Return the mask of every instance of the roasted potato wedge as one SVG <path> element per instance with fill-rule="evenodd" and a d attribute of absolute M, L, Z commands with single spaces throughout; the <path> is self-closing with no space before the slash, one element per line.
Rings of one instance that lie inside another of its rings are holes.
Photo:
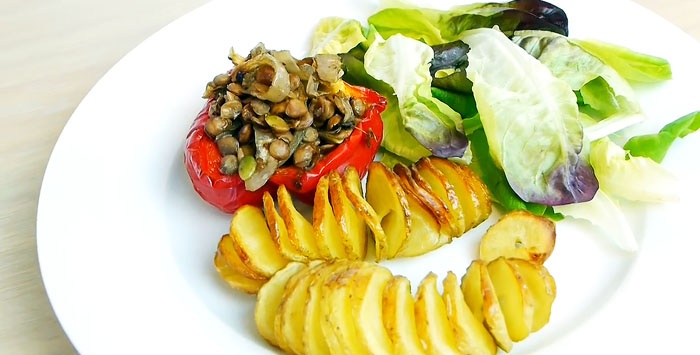
<path fill-rule="evenodd" d="M 480 323 L 484 322 L 483 306 L 481 275 L 481 269 L 485 267 L 484 261 L 478 260 L 473 260 L 467 269 L 461 280 L 461 287 L 465 300 L 473 315 Z"/>
<path fill-rule="evenodd" d="M 315 234 L 316 244 L 322 259 L 327 260 L 335 258 L 346 258 L 347 254 L 342 239 L 342 235 L 330 202 L 329 191 L 329 187 L 330 183 L 328 175 L 325 175 L 319 180 L 314 197 L 314 205 L 312 215 L 312 223 Z"/>
<path fill-rule="evenodd" d="M 387 237 L 382 225 L 382 221 L 374 209 L 364 198 L 361 193 L 352 188 L 350 182 L 345 185 L 345 191 L 349 199 L 357 212 L 361 215 L 372 234 L 374 241 L 374 246 L 375 258 L 377 261 L 387 259 L 388 252 Z M 356 174 L 346 174 L 352 170 L 348 169 L 344 177 L 344 181 L 350 180 Z"/>
<path fill-rule="evenodd" d="M 257 293 L 257 298 L 254 310 L 254 318 L 257 329 L 261 336 L 270 343 L 276 346 L 279 346 L 278 338 L 275 334 L 275 318 L 278 313 L 278 307 L 282 302 L 285 288 L 289 279 L 308 267 L 306 264 L 295 262 L 290 262 L 282 269 L 273 275 L 268 282 L 264 283 Z"/>
<path fill-rule="evenodd" d="M 418 335 L 416 325 L 416 320 L 414 312 L 415 301 L 411 292 L 411 286 L 409 280 L 402 276 L 394 276 L 389 282 L 384 292 L 382 300 L 382 315 L 385 328 L 394 347 L 394 354 L 414 354 L 418 355 L 425 354 L 421 340 Z"/>
<path fill-rule="evenodd" d="M 551 254 L 555 246 L 556 236 L 555 224 L 548 218 L 536 215 L 524 210 L 516 210 L 501 216 L 497 222 L 491 225 L 481 240 L 479 248 L 480 259 L 488 262 L 501 256 L 509 258 L 518 258 L 532 261 L 540 264 L 544 263 Z"/>
<path fill-rule="evenodd" d="M 308 257 L 299 251 L 292 243 L 289 239 L 286 226 L 283 219 L 277 210 L 276 206 L 271 194 L 269 192 L 265 191 L 263 195 L 263 209 L 273 242 L 281 254 L 287 259 L 293 261 L 304 262 L 308 261 Z"/>
<path fill-rule="evenodd" d="M 458 283 L 457 276 L 452 272 L 448 272 L 443 282 L 443 301 L 446 307 L 447 317 L 452 329 L 457 349 L 460 353 L 476 355 L 493 355 L 497 353 L 497 348 L 491 335 L 487 330 L 482 323 L 477 320 L 467 305 L 462 292 Z"/>
<path fill-rule="evenodd" d="M 472 169 L 465 165 L 455 164 L 453 165 L 459 169 L 461 177 L 466 180 L 476 195 L 479 202 L 481 202 L 477 205 L 478 215 L 477 220 L 486 220 L 491 215 L 493 207 L 490 193 L 487 187 L 481 179 Z"/>
<path fill-rule="evenodd" d="M 361 182 L 356 170 L 352 167 L 345 170 L 345 181 L 336 170 L 329 173 L 330 184 L 329 189 L 330 201 L 348 259 L 365 259 L 367 252 L 367 226 L 361 215 L 359 214 L 346 194 L 344 185 L 356 194 L 362 195 L 362 187 Z"/>
<path fill-rule="evenodd" d="M 464 211 L 461 204 L 454 186 L 443 173 L 432 164 L 430 159 L 426 158 L 422 158 L 415 164 L 411 168 L 412 174 L 417 183 L 422 184 L 435 194 L 447 207 L 451 217 L 452 235 L 456 237 L 460 236 L 467 230 L 467 226 Z"/>
<path fill-rule="evenodd" d="M 281 215 L 286 227 L 288 237 L 294 247 L 301 253 L 311 259 L 320 259 L 321 255 L 315 240 L 315 232 L 313 226 L 295 207 L 291 196 L 284 185 L 280 185 L 277 192 L 278 202 Z"/>
<path fill-rule="evenodd" d="M 288 259 L 284 258 L 277 248 L 272 239 L 264 214 L 260 208 L 249 205 L 245 205 L 237 210 L 233 215 L 230 224 L 230 229 L 229 233 L 233 241 L 233 245 L 243 263 L 249 268 L 259 274 L 269 278 L 277 271 L 284 267 L 288 263 Z"/>

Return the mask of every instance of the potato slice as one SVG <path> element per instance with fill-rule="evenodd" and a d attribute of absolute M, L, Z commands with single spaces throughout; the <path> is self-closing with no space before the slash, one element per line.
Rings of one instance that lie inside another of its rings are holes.
<path fill-rule="evenodd" d="M 309 286 L 313 279 L 313 275 L 323 266 L 323 262 L 317 260 L 309 263 L 307 268 L 301 270 L 291 277 L 286 284 L 274 320 L 274 334 L 278 341 L 280 347 L 288 353 L 299 354 L 303 354 L 304 350 L 303 340 L 304 327 L 304 323 L 306 315 L 307 295 Z"/>
<path fill-rule="evenodd" d="M 406 196 L 411 213 L 410 222 L 412 227 L 409 235 L 404 242 L 404 244 L 399 250 L 396 257 L 410 257 L 422 255 L 438 248 L 450 240 L 449 236 L 443 234 L 442 229 L 432 212 L 425 207 L 413 194 L 407 193 Z"/>
<path fill-rule="evenodd" d="M 466 302 L 473 315 L 480 323 L 484 323 L 483 305 L 481 278 L 481 269 L 485 267 L 484 261 L 479 260 L 473 260 L 467 269 L 467 270 L 461 281 L 461 288 Z"/>
<path fill-rule="evenodd" d="M 466 230 L 473 228 L 487 219 L 491 212 L 491 202 L 488 195 L 480 194 L 472 187 L 472 176 L 462 174 L 462 171 L 458 165 L 446 159 L 434 157 L 428 157 L 424 159 L 429 160 L 433 167 L 439 170 L 452 185 L 459 200 L 460 205 L 464 214 L 465 225 Z M 482 212 L 482 206 L 487 206 L 488 213 Z"/>
<path fill-rule="evenodd" d="M 380 260 L 394 258 L 397 254 L 409 235 L 411 230 L 410 219 L 410 212 L 406 195 L 396 175 L 383 164 L 379 162 L 371 162 L 368 168 L 366 187 L 366 200 L 374 210 L 380 220 L 380 223 L 386 236 L 386 250 L 382 250 Z"/>
<path fill-rule="evenodd" d="M 427 353 L 435 355 L 456 354 L 460 354 L 457 347 L 450 323 L 447 317 L 447 313 L 445 305 L 437 289 L 437 275 L 431 272 L 423 279 L 418 287 L 415 304 L 415 310 L 416 326 L 418 335 L 425 345 L 427 349 Z"/>
<path fill-rule="evenodd" d="M 217 253 L 220 253 L 223 260 L 231 270 L 248 278 L 259 280 L 267 280 L 269 277 L 262 275 L 251 269 L 240 259 L 238 249 L 233 240 L 229 234 L 224 234 L 220 240 L 217 247 Z"/>
<path fill-rule="evenodd" d="M 227 282 L 229 286 L 235 289 L 248 294 L 256 294 L 262 286 L 267 282 L 267 280 L 253 279 L 247 277 L 231 269 L 224 259 L 223 255 L 218 250 L 214 257 L 214 265 L 222 279 Z"/>
<path fill-rule="evenodd" d="M 524 210 L 517 210 L 505 214 L 489 228 L 481 240 L 479 250 L 481 259 L 488 262 L 501 256 L 508 258 L 519 258 L 542 264 L 551 254 L 555 246 L 556 236 L 555 223 L 545 217 L 536 215 Z"/>
<path fill-rule="evenodd" d="M 307 256 L 299 252 L 289 239 L 286 226 L 283 219 L 276 209 L 274 200 L 269 192 L 265 191 L 263 195 L 263 209 L 273 242 L 282 255 L 289 260 L 301 262 L 305 262 L 308 260 Z"/>
<path fill-rule="evenodd" d="M 383 228 L 381 219 L 375 210 L 364 198 L 361 193 L 354 189 L 352 181 L 359 178 L 355 169 L 348 168 L 343 177 L 345 192 L 355 209 L 362 217 L 371 231 L 375 244 L 375 257 L 377 261 L 383 260 L 388 258 L 387 236 Z"/>
<path fill-rule="evenodd" d="M 522 259 L 511 258 L 507 260 L 517 276 L 523 280 L 527 288 L 532 294 L 534 309 L 533 318 L 531 328 L 531 333 L 539 330 L 548 323 L 550 318 L 552 305 L 556 296 L 556 286 L 551 275 L 543 265 L 535 263 Z"/>
<path fill-rule="evenodd" d="M 453 236 L 457 237 L 462 235 L 467 229 L 465 215 L 456 191 L 454 186 L 440 170 L 433 166 L 430 159 L 423 158 L 410 168 L 416 182 L 420 184 L 426 183 L 428 188 L 439 198 L 445 203 L 451 216 Z M 421 178 L 415 179 L 416 174 Z"/>
<path fill-rule="evenodd" d="M 350 296 L 353 278 L 360 268 L 362 262 L 344 261 L 349 267 L 343 268 L 329 276 L 322 288 L 321 310 L 324 317 L 323 333 L 328 343 L 331 353 L 336 354 L 359 355 L 370 354 L 364 347 L 360 339 L 353 314 L 351 300 Z"/>
<path fill-rule="evenodd" d="M 269 281 L 260 287 L 257 298 L 254 310 L 254 320 L 259 333 L 266 340 L 275 346 L 279 346 L 274 330 L 275 318 L 278 313 L 277 310 L 282 300 L 286 284 L 290 278 L 309 266 L 305 264 L 296 262 L 291 262 L 271 277 Z"/>
<path fill-rule="evenodd" d="M 308 288 L 308 295 L 305 307 L 305 319 L 303 325 L 302 341 L 305 354 L 311 354 L 328 355 L 332 354 L 328 344 L 328 338 L 324 333 L 323 325 L 325 321 L 325 315 L 323 312 L 321 303 L 323 298 L 322 293 L 322 288 L 332 274 L 350 265 L 344 261 L 326 261 L 323 266 L 313 276 Z M 338 349 L 337 343 L 334 343 L 334 349 Z"/>
<path fill-rule="evenodd" d="M 242 262 L 252 270 L 259 274 L 270 278 L 274 273 L 284 267 L 290 261 L 283 257 L 276 247 L 269 230 L 264 214 L 260 208 L 249 205 L 246 205 L 236 210 L 231 220 L 229 233 L 232 238 L 234 246 Z"/>
<path fill-rule="evenodd" d="M 394 276 L 388 283 L 383 295 L 382 310 L 383 323 L 391 341 L 394 345 L 394 353 L 399 354 L 414 354 L 418 355 L 425 354 L 422 344 L 417 332 L 414 310 L 415 301 L 412 295 L 410 282 L 406 277 L 400 276 Z"/>
<path fill-rule="evenodd" d="M 474 192 L 477 196 L 478 201 L 480 202 L 477 206 L 479 211 L 477 220 L 484 221 L 492 214 L 492 201 L 490 193 L 483 181 L 472 169 L 465 165 L 455 164 L 455 165 L 459 170 L 464 179 L 466 179 Z M 480 221 L 476 224 L 482 223 Z"/>
<path fill-rule="evenodd" d="M 315 233 L 312 225 L 295 207 L 291 196 L 284 185 L 280 185 L 277 192 L 278 202 L 281 215 L 286 227 L 288 237 L 292 244 L 301 254 L 306 255 L 308 259 L 319 259 L 321 256 L 315 240 Z"/>
<path fill-rule="evenodd" d="M 384 326 L 382 318 L 382 302 L 383 294 L 387 284 L 394 277 L 389 269 L 373 263 L 362 263 L 360 268 L 353 277 L 349 295 L 356 328 L 363 347 L 371 354 L 391 354 L 393 351 L 393 345 Z"/>
<path fill-rule="evenodd" d="M 483 299 L 483 308 L 484 324 L 493 337 L 497 345 L 506 352 L 510 352 L 513 346 L 513 342 L 509 334 L 505 316 L 501 307 L 494 285 L 491 280 L 487 265 L 482 263 L 479 268 L 481 283 L 481 295 Z"/>
<path fill-rule="evenodd" d="M 480 321 L 478 321 L 469 308 L 466 303 L 458 282 L 456 275 L 452 272 L 448 272 L 443 282 L 443 302 L 445 302 L 447 317 L 453 332 L 457 349 L 463 354 L 482 355 L 493 355 L 497 353 L 497 348 L 491 335 Z"/>
<path fill-rule="evenodd" d="M 322 259 L 345 258 L 347 257 L 343 243 L 340 229 L 335 217 L 333 209 L 330 202 L 329 193 L 329 176 L 325 175 L 319 179 L 314 197 L 314 204 L 312 216 L 312 222 L 315 233 L 316 244 Z"/>
<path fill-rule="evenodd" d="M 453 227 L 449 210 L 443 201 L 430 191 L 417 183 L 412 174 L 410 168 L 401 164 L 396 164 L 393 168 L 394 173 L 398 176 L 401 185 L 406 192 L 416 197 L 427 209 L 431 211 L 441 227 L 441 234 L 446 236 L 447 240 L 441 242 L 443 244 L 448 243 L 454 235 Z"/>
<path fill-rule="evenodd" d="M 523 285 L 504 258 L 500 257 L 487 264 L 488 274 L 490 278 L 502 312 L 504 317 L 509 337 L 514 343 L 523 340 L 529 335 L 532 322 L 534 307 L 529 291 L 526 298 L 523 293 Z"/>
<path fill-rule="evenodd" d="M 345 192 L 344 184 L 355 193 L 361 196 L 362 192 L 361 181 L 355 169 L 347 169 L 345 174 L 348 178 L 344 182 L 339 172 L 334 170 L 329 173 L 330 184 L 329 191 L 331 204 L 340 233 L 342 242 L 345 248 L 348 259 L 361 260 L 365 259 L 367 252 L 367 226 L 363 218 L 355 209 L 350 200 Z"/>

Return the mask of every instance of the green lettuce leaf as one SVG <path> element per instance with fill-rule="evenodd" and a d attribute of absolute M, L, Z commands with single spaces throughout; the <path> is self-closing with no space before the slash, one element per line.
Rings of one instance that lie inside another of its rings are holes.
<path fill-rule="evenodd" d="M 466 75 L 474 83 L 472 88 L 492 158 L 504 172 L 510 186 L 524 201 L 552 206 L 591 200 L 598 188 L 598 183 L 591 167 L 580 155 L 583 145 L 583 129 L 578 118 L 577 99 L 567 83 L 553 76 L 547 67 L 512 42 L 499 30 L 483 28 L 466 32 L 462 39 L 471 47 Z"/>
<path fill-rule="evenodd" d="M 503 3 L 494 2 L 484 3 L 478 3 L 456 6 L 448 10 L 441 10 L 417 7 L 401 1 L 393 1 L 385 8 L 372 15 L 368 19 L 368 23 L 375 27 L 384 38 L 388 38 L 396 34 L 400 34 L 433 45 L 449 42 L 459 39 L 464 31 L 479 28 L 490 28 L 496 26 L 509 35 L 515 30 L 530 29 L 537 29 L 551 31 L 563 34 L 568 34 L 568 18 L 563 10 L 550 3 L 539 0 L 520 1 L 516 0 Z"/>
<path fill-rule="evenodd" d="M 660 57 L 638 52 L 625 47 L 597 40 L 586 39 L 588 40 L 574 39 L 574 43 L 597 57 L 611 67 L 618 73 L 627 80 L 641 82 L 653 83 L 668 80 L 672 78 L 672 71 L 670 63 L 665 59 Z"/>
<path fill-rule="evenodd" d="M 361 43 L 366 40 L 362 26 L 358 20 L 341 18 L 342 17 L 326 17 L 321 20 L 314 30 L 312 35 L 310 55 L 313 56 L 317 54 L 335 54 L 346 53 Z"/>
<path fill-rule="evenodd" d="M 587 137 L 591 140 L 595 140 L 637 123 L 643 119 L 642 111 L 635 92 L 628 82 L 612 67 L 579 46 L 572 39 L 546 31 L 517 31 L 512 40 L 541 62 L 551 71 L 553 75 L 569 84 L 570 88 L 577 93 L 581 112 L 598 121 L 594 126 L 586 128 Z"/>
<path fill-rule="evenodd" d="M 674 201 L 678 199 L 678 182 L 675 176 L 658 163 L 648 157 L 631 156 L 622 148 L 606 137 L 591 143 L 589 158 L 600 184 L 600 188 L 613 197 L 633 201 L 656 202 Z"/>
<path fill-rule="evenodd" d="M 345 54 L 341 55 L 345 73 L 342 79 L 349 83 L 365 87 L 371 88 L 376 91 L 387 99 L 387 107 L 381 116 L 384 124 L 384 133 L 381 145 L 383 149 L 394 155 L 415 163 L 422 157 L 431 155 L 431 152 L 413 137 L 405 128 L 399 107 L 398 101 L 391 86 L 370 76 L 365 69 L 364 64 L 360 58 L 364 58 L 364 51 L 357 49 Z"/>
<path fill-rule="evenodd" d="M 364 65 L 366 72 L 373 77 L 390 85 L 394 91 L 404 127 L 422 146 L 426 148 L 434 155 L 440 157 L 462 157 L 466 151 L 467 143 L 466 137 L 461 130 L 461 116 L 447 105 L 431 95 L 431 77 L 429 71 L 429 67 L 433 54 L 431 47 L 421 42 L 402 35 L 395 35 L 384 41 L 376 40 L 370 46 L 365 54 Z"/>
<path fill-rule="evenodd" d="M 483 129 L 475 129 L 473 133 L 469 135 L 470 141 L 470 148 L 472 155 L 469 165 L 485 183 L 490 192 L 492 200 L 503 208 L 506 212 L 516 210 L 526 210 L 534 214 L 541 215 L 556 221 L 561 220 L 563 216 L 555 212 L 551 207 L 535 203 L 525 202 L 516 194 L 510 186 L 503 171 L 495 164 L 489 153 L 489 146 Z"/>
<path fill-rule="evenodd" d="M 687 135 L 700 129 L 700 111 L 695 111 L 684 116 L 666 125 L 656 134 L 644 135 L 630 138 L 623 148 L 628 151 L 631 156 L 647 157 L 660 164 L 673 142 L 678 138 L 683 138 Z"/>

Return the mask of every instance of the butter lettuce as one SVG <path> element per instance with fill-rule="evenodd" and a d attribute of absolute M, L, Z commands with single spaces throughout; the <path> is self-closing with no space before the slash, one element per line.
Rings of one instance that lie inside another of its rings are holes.
<path fill-rule="evenodd" d="M 588 39 L 584 40 L 580 39 L 573 39 L 574 43 L 599 58 L 627 80 L 639 82 L 653 83 L 672 79 L 672 71 L 670 63 L 666 59 L 659 57 L 635 51 L 625 47 L 597 40 Z"/>
<path fill-rule="evenodd" d="M 630 138 L 624 146 L 625 150 L 629 151 L 630 155 L 635 156 L 647 157 L 660 164 L 671 146 L 676 139 L 681 138 L 700 129 L 700 111 L 695 111 L 684 116 L 666 125 L 656 134 L 643 135 Z"/>
<path fill-rule="evenodd" d="M 469 61 L 466 74 L 473 84 L 472 89 L 492 158 L 503 171 L 512 189 L 525 201 L 552 206 L 587 201 L 592 199 L 598 189 L 598 182 L 590 165 L 580 155 L 583 145 L 583 128 L 578 118 L 577 99 L 566 82 L 553 76 L 549 69 L 510 40 L 500 30 L 483 28 L 465 32 L 462 40 L 470 46 Z"/>
<path fill-rule="evenodd" d="M 384 38 L 399 34 L 416 39 L 431 45 L 445 43 L 459 39 L 464 31 L 476 28 L 489 28 L 497 25 L 504 33 L 511 34 L 514 30 L 531 29 L 540 29 L 568 35 L 568 19 L 564 11 L 553 4 L 541 0 L 517 1 L 478 3 L 456 6 L 447 10 L 441 10 L 417 7 L 401 1 L 393 1 L 385 8 L 379 11 L 368 18 L 368 23 L 376 28 Z"/>
<path fill-rule="evenodd" d="M 586 128 L 587 137 L 591 140 L 595 140 L 640 122 L 644 117 L 635 92 L 628 82 L 615 69 L 587 51 L 570 38 L 546 31 L 517 31 L 512 38 L 513 42 L 519 45 L 548 68 L 553 75 L 569 84 L 570 88 L 577 93 L 581 112 L 594 120 L 594 124 Z"/>
<path fill-rule="evenodd" d="M 400 35 L 395 35 L 385 40 L 376 39 L 366 51 L 364 58 L 364 66 L 367 73 L 371 76 L 386 83 L 392 87 L 397 100 L 403 126 L 422 146 L 426 148 L 434 155 L 440 157 L 462 157 L 465 153 L 468 142 L 461 128 L 461 118 L 460 114 L 441 101 L 433 97 L 431 91 L 431 82 L 432 78 L 429 72 L 430 61 L 433 57 L 433 51 L 431 47 L 419 41 Z"/>
<path fill-rule="evenodd" d="M 626 151 L 606 137 L 591 143 L 590 152 L 590 162 L 594 169 L 602 190 L 613 197 L 632 201 L 655 202 L 673 201 L 678 199 L 678 182 L 675 176 L 658 163 L 647 157 L 632 156 Z"/>
<path fill-rule="evenodd" d="M 310 55 L 323 54 L 338 54 L 348 52 L 359 44 L 366 40 L 363 28 L 358 20 L 338 17 L 328 17 L 322 19 L 316 27 L 312 35 L 311 44 Z"/>

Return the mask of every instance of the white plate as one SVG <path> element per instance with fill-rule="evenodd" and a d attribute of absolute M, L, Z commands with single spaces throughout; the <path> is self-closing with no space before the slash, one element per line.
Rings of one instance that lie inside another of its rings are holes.
<path fill-rule="evenodd" d="M 259 353 L 275 352 L 258 337 L 253 324 L 253 298 L 231 290 L 219 279 L 211 263 L 218 238 L 227 231 L 229 218 L 203 203 L 192 190 L 182 164 L 184 135 L 204 101 L 199 98 L 208 79 L 230 67 L 227 57 L 229 46 L 244 54 L 259 41 L 274 49 L 291 49 L 296 56 L 303 56 L 316 19 L 327 14 L 363 19 L 376 8 L 374 0 L 315 1 L 306 3 L 261 1 L 214 1 L 179 19 L 138 46 L 100 80 L 71 117 L 53 151 L 42 186 L 37 217 L 37 241 L 41 271 L 50 300 L 65 331 L 81 354 L 186 353 L 190 354 Z M 559 224 L 557 247 L 547 265 L 557 281 L 559 292 L 550 324 L 515 347 L 513 353 L 635 353 L 696 352 L 694 323 L 700 316 L 700 294 L 694 283 L 700 236 L 694 222 L 700 172 L 696 162 L 700 149 L 700 137 L 690 136 L 674 145 L 664 164 L 681 178 L 683 195 L 679 203 L 648 207 L 625 206 L 642 248 L 635 256 L 622 253 L 588 224 L 567 221 Z M 638 130 L 651 133 L 665 122 L 700 108 L 696 93 L 700 75 L 695 66 L 700 60 L 700 45 L 678 29 L 631 2 L 611 0 L 556 2 L 569 13 L 571 37 L 601 39 L 668 58 L 674 67 L 674 80 L 661 85 L 638 89 L 650 121 Z M 460 276 L 476 254 L 474 246 L 486 224 L 458 241 L 424 257 L 389 263 L 393 271 L 409 276 L 414 285 L 430 270 L 442 275 L 452 269 Z"/>

